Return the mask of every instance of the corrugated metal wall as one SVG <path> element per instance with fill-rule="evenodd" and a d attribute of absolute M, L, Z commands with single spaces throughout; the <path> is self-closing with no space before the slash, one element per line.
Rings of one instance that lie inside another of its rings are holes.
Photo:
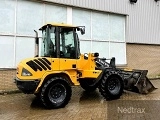
<path fill-rule="evenodd" d="M 44 1 L 48 1 L 56 3 L 69 5 L 74 6 L 75 6 L 97 10 L 103 11 L 116 13 L 123 14 L 127 15 L 126 35 L 126 42 L 133 43 L 141 43 L 156 44 L 160 44 L 160 1 L 156 2 L 153 0 L 138 0 L 137 3 L 133 4 L 130 4 L 129 0 L 42 0 Z"/>

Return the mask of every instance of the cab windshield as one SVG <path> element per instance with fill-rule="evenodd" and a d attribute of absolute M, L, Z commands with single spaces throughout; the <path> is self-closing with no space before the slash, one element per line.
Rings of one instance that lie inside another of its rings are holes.
<path fill-rule="evenodd" d="M 44 57 L 61 58 L 76 59 L 78 56 L 78 50 L 79 50 L 77 45 L 79 40 L 76 32 L 76 28 L 72 27 L 63 27 L 57 26 L 59 27 L 49 26 L 44 26 L 46 27 L 42 29 L 42 40 L 43 42 L 41 46 L 41 56 Z"/>

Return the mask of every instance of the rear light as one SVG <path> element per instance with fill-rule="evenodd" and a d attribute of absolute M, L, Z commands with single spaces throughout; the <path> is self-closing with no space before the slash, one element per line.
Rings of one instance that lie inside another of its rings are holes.
<path fill-rule="evenodd" d="M 19 74 L 19 68 L 17 66 L 16 73 Z"/>

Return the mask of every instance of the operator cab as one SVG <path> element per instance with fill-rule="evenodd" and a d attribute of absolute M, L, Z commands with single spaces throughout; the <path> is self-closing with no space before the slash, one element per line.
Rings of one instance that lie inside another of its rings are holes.
<path fill-rule="evenodd" d="M 74 26 L 63 24 L 47 24 L 40 28 L 41 31 L 42 29 L 42 38 L 43 42 L 41 46 L 41 55 L 39 56 L 44 57 L 61 58 L 78 59 L 78 58 L 80 54 L 79 44 L 79 40 L 78 36 L 77 31 L 81 31 L 81 34 L 84 34 L 85 30 L 84 31 L 84 26 Z"/>

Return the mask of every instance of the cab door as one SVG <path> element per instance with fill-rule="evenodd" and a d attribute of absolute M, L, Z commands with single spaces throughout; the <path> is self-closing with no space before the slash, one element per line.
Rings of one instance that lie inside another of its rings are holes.
<path fill-rule="evenodd" d="M 60 70 L 67 70 L 76 69 L 77 67 L 77 46 L 76 42 L 77 43 L 74 36 L 75 36 L 75 33 L 74 28 L 70 27 L 70 28 L 63 27 L 65 28 L 61 28 L 60 31 Z"/>

